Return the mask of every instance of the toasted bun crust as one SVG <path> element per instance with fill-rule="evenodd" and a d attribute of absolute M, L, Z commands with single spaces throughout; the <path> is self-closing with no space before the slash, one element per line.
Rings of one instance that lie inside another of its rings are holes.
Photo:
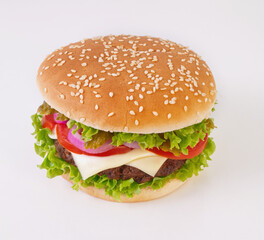
<path fill-rule="evenodd" d="M 120 35 L 118 36 L 108 36 L 88 39 L 68 45 L 57 50 L 48 56 L 40 66 L 37 77 L 38 86 L 45 100 L 54 108 L 70 118 L 95 128 L 106 131 L 115 131 L 139 133 L 157 133 L 175 130 L 200 122 L 209 115 L 216 99 L 216 91 L 214 79 L 210 70 L 207 65 L 197 54 L 185 47 L 170 41 L 145 36 L 141 37 L 137 36 Z"/>
<path fill-rule="evenodd" d="M 149 187 L 142 189 L 140 194 L 135 194 L 132 198 L 128 198 L 124 195 L 120 196 L 121 201 L 126 203 L 139 202 L 153 200 L 164 196 L 167 195 L 175 190 L 185 183 L 177 179 L 173 179 L 164 186 L 164 187 L 157 190 L 154 190 L 150 187 Z M 105 195 L 105 190 L 103 189 L 99 189 L 95 187 L 88 187 L 84 188 L 79 184 L 80 189 L 84 192 L 92 196 L 105 200 L 109 201 L 118 202 L 117 200 L 108 195 Z M 64 174 L 63 177 L 64 178 L 70 182 L 73 183 L 70 179 L 69 174 Z"/>

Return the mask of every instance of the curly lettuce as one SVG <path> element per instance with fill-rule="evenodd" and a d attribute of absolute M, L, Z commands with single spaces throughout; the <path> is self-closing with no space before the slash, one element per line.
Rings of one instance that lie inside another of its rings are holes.
<path fill-rule="evenodd" d="M 67 123 L 68 128 L 71 129 L 74 127 L 76 128 L 71 132 L 74 134 L 80 129 L 82 129 L 82 139 L 86 142 L 88 142 L 92 140 L 94 135 L 96 135 L 97 134 L 99 130 L 93 128 L 85 125 L 79 122 L 77 122 L 73 120 L 69 120 Z"/>
<path fill-rule="evenodd" d="M 168 151 L 172 152 L 176 155 L 180 155 L 182 153 L 188 156 L 188 147 L 194 147 L 200 140 L 204 140 L 205 136 L 215 127 L 212 119 L 206 119 L 199 123 L 177 130 L 160 134 L 155 133 L 151 134 L 144 134 L 130 133 L 118 132 L 110 133 L 95 129 L 70 119 L 67 123 L 68 128 L 72 129 L 74 127 L 73 133 L 75 134 L 77 130 L 82 129 L 82 138 L 86 143 L 87 147 L 92 146 L 92 148 L 99 147 L 110 138 L 112 138 L 112 145 L 119 146 L 125 143 L 130 143 L 137 142 L 142 149 L 151 148 L 160 148 L 164 151 Z M 94 144 L 93 141 L 98 142 L 99 138 L 101 138 L 100 144 Z"/>
<path fill-rule="evenodd" d="M 139 146 L 143 149 L 150 148 L 160 148 L 164 151 L 170 151 L 174 153 L 178 152 L 179 153 L 174 155 L 180 155 L 180 152 L 188 156 L 188 149 L 189 145 L 192 149 L 200 140 L 204 140 L 207 133 L 209 134 L 211 130 L 215 127 L 212 119 L 206 119 L 201 122 L 181 129 L 169 132 L 166 132 L 162 134 L 140 134 L 130 133 L 116 132 L 112 138 L 112 144 L 116 146 L 121 145 L 126 142 L 131 143 L 135 141 L 138 142 Z M 178 150 L 180 151 L 175 151 L 175 149 Z"/>
<path fill-rule="evenodd" d="M 203 152 L 199 155 L 191 159 L 188 159 L 182 167 L 177 171 L 165 177 L 155 177 L 150 181 L 143 183 L 137 183 L 132 178 L 127 180 L 121 180 L 109 179 L 106 175 L 100 176 L 96 174 L 88 178 L 83 180 L 79 171 L 78 168 L 56 156 L 56 150 L 54 144 L 54 140 L 48 136 L 52 132 L 48 129 L 43 129 L 41 123 L 42 116 L 38 114 L 31 115 L 32 120 L 32 124 L 35 129 L 34 133 L 36 141 L 35 146 L 35 150 L 37 154 L 44 158 L 43 162 L 39 165 L 40 169 L 47 169 L 47 178 L 52 178 L 64 174 L 69 173 L 70 179 L 74 182 L 73 189 L 78 190 L 80 183 L 82 187 L 92 186 L 105 189 L 105 194 L 113 197 L 114 199 L 119 200 L 121 195 L 125 195 L 130 198 L 134 196 L 134 194 L 139 194 L 142 188 L 150 187 L 153 189 L 159 189 L 172 179 L 179 178 L 182 182 L 194 175 L 198 175 L 199 172 L 203 170 L 203 168 L 208 166 L 207 160 L 211 160 L 210 155 L 215 151 L 215 145 L 211 138 L 208 138 L 208 142 Z"/>

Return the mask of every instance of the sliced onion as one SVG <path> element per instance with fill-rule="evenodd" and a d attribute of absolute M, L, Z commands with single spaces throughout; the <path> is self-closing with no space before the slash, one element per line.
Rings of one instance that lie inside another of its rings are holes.
<path fill-rule="evenodd" d="M 114 148 L 114 146 L 109 143 L 111 143 L 111 139 L 109 140 L 101 146 L 95 149 L 87 148 L 84 147 L 85 143 L 82 139 L 81 134 L 78 130 L 75 134 L 72 133 L 73 129 L 70 129 L 69 133 L 68 134 L 68 140 L 76 147 L 80 149 L 85 152 L 92 154 L 96 154 L 106 152 Z"/>
<path fill-rule="evenodd" d="M 122 145 L 124 145 L 130 148 L 139 149 L 140 147 L 138 143 L 138 142 L 135 141 L 131 143 L 126 143 L 126 142 Z"/>
<path fill-rule="evenodd" d="M 54 114 L 54 121 L 57 123 L 62 124 L 66 124 L 67 122 L 68 121 L 63 121 L 57 120 L 58 113 L 54 113 L 53 116 Z"/>

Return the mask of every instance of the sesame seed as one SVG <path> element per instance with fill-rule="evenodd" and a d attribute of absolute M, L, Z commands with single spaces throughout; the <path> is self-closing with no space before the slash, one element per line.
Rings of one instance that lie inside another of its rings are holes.
<path fill-rule="evenodd" d="M 126 132 L 128 131 L 128 127 L 126 125 L 124 128 L 125 133 Z"/>
<path fill-rule="evenodd" d="M 186 95 L 185 100 L 188 100 L 190 98 L 187 96 Z"/>
<path fill-rule="evenodd" d="M 141 94 L 139 94 L 139 98 L 142 99 L 143 99 L 143 95 Z"/>
<path fill-rule="evenodd" d="M 108 115 L 108 117 L 110 117 L 114 115 L 114 112 L 110 112 Z"/>
<path fill-rule="evenodd" d="M 85 80 L 87 77 L 87 75 L 83 75 L 78 79 L 83 80 Z"/>
<path fill-rule="evenodd" d="M 71 72 L 76 73 L 77 71 L 73 69 L 71 69 Z"/>
<path fill-rule="evenodd" d="M 99 81 L 104 81 L 106 79 L 104 78 L 99 78 Z"/>
<path fill-rule="evenodd" d="M 140 106 L 139 108 L 139 112 L 142 112 L 143 110 L 143 106 Z"/>
<path fill-rule="evenodd" d="M 135 123 L 135 125 L 139 125 L 139 122 L 136 118 Z"/>
<path fill-rule="evenodd" d="M 100 94 L 96 94 L 95 97 L 97 98 L 101 98 L 101 95 Z"/>
<path fill-rule="evenodd" d="M 154 111 L 152 111 L 152 112 L 154 116 L 158 116 L 158 112 Z"/>
<path fill-rule="evenodd" d="M 95 110 L 98 110 L 99 108 L 97 104 L 95 106 Z"/>
<path fill-rule="evenodd" d="M 167 117 L 168 117 L 169 120 L 171 117 L 171 113 L 169 113 Z"/>
<path fill-rule="evenodd" d="M 65 99 L 65 96 L 62 94 L 60 94 L 60 98 Z"/>
<path fill-rule="evenodd" d="M 62 80 L 59 84 L 59 85 L 63 85 L 62 84 L 66 86 L 67 84 L 67 82 L 63 81 Z"/>
<path fill-rule="evenodd" d="M 87 63 L 81 63 L 81 66 L 85 67 L 86 65 L 87 67 Z"/>
<path fill-rule="evenodd" d="M 135 112 L 132 110 L 129 111 L 130 115 L 135 115 Z"/>
<path fill-rule="evenodd" d="M 184 110 L 186 113 L 187 109 L 187 106 L 184 106 Z"/>
<path fill-rule="evenodd" d="M 56 65 L 61 66 L 65 63 L 65 60 L 62 61 Z"/>
<path fill-rule="evenodd" d="M 113 92 L 109 92 L 109 96 L 112 97 L 113 97 L 114 93 L 113 95 Z"/>

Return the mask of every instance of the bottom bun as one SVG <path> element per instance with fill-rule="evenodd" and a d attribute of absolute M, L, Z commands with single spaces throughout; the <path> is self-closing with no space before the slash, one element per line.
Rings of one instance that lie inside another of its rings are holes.
<path fill-rule="evenodd" d="M 154 190 L 150 187 L 143 188 L 139 194 L 135 194 L 132 198 L 129 198 L 124 195 L 121 195 L 120 200 L 127 203 L 138 202 L 153 200 L 164 196 L 167 195 L 172 192 L 178 188 L 186 182 L 187 181 L 183 182 L 178 179 L 173 179 L 166 183 L 164 187 L 160 188 L 161 189 Z M 84 192 L 90 195 L 104 200 L 116 202 L 119 202 L 112 197 L 108 195 L 105 195 L 105 190 L 103 189 L 99 189 L 95 187 L 90 186 L 86 187 L 82 187 L 80 183 L 79 184 L 79 188 Z M 64 174 L 61 176 L 72 183 L 74 182 L 70 179 L 69 174 Z"/>

